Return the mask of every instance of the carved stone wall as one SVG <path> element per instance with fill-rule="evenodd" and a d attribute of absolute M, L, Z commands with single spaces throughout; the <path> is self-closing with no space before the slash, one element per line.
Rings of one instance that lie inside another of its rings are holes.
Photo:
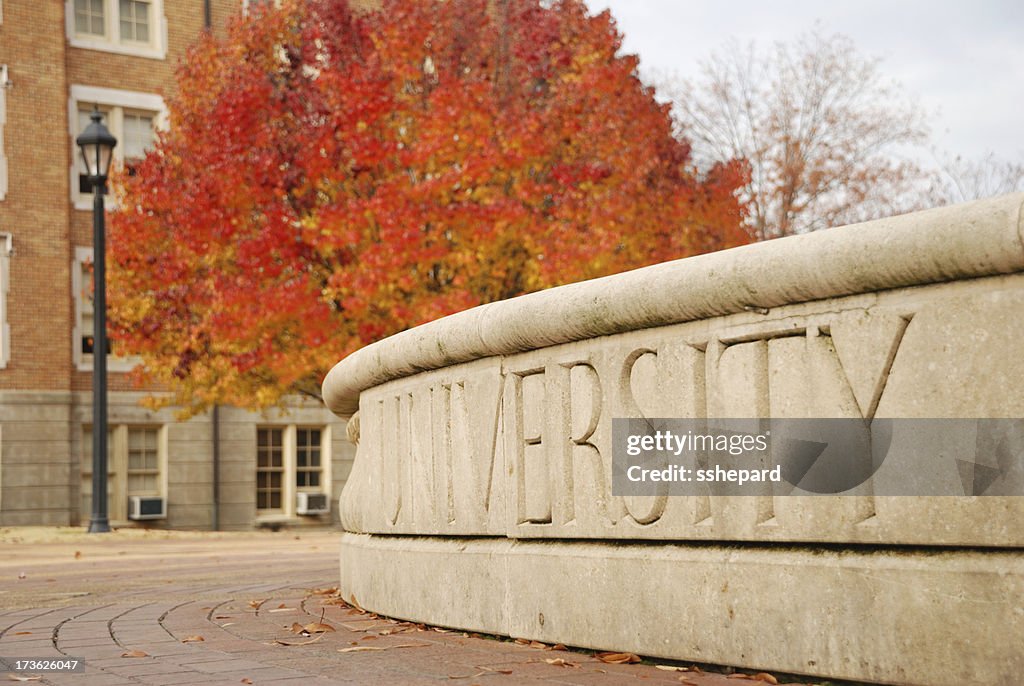
<path fill-rule="evenodd" d="M 1024 666 L 1024 656 L 1008 635 L 1024 636 L 1024 497 L 778 497 L 769 490 L 756 496 L 614 496 L 610 485 L 613 417 L 851 417 L 869 424 L 876 418 L 1024 418 L 1024 195 L 1020 194 L 701 256 L 476 308 L 371 345 L 339 363 L 324 382 L 325 399 L 337 414 L 359 416 L 358 455 L 339 504 L 343 525 L 342 588 L 366 608 L 415 620 L 668 657 L 892 683 L 1011 683 Z M 776 626 L 771 641 L 738 629 L 711 642 L 697 630 L 678 632 L 668 641 L 660 628 L 670 611 L 731 625 L 738 606 L 757 624 Z M 446 593 L 419 579 L 424 565 L 463 588 L 479 586 L 479 604 L 434 602 Z M 932 641 L 959 641 L 965 630 L 992 643 L 957 654 Z M 854 647 L 872 625 L 884 639 L 840 651 L 822 630 L 837 632 Z M 527 559 L 544 579 L 556 573 L 547 596 L 528 589 Z M 571 597 L 583 583 L 613 592 L 590 600 Z M 652 615 L 631 617 L 637 596 Z M 690 594 L 659 591 L 685 581 Z M 980 598 L 979 583 L 1003 595 Z M 532 621 L 538 606 L 549 621 Z M 816 602 L 793 616 L 811 594 Z"/>

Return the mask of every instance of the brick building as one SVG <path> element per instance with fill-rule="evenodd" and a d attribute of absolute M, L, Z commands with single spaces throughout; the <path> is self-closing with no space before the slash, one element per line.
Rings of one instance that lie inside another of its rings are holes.
<path fill-rule="evenodd" d="M 87 525 L 91 506 L 91 305 L 87 294 L 92 236 L 91 196 L 78 177 L 83 170 L 74 138 L 88 122 L 87 114 L 96 105 L 119 142 L 114 155 L 121 163 L 144 153 L 166 116 L 163 95 L 174 89 L 173 71 L 189 45 L 209 26 L 216 32 L 239 7 L 239 0 L 0 0 L 0 525 Z M 109 360 L 109 510 L 112 524 L 235 529 L 264 525 L 328 524 L 337 514 L 304 514 L 336 499 L 353 457 L 341 422 L 318 404 L 295 402 L 286 416 L 274 411 L 263 415 L 225 407 L 183 423 L 175 420 L 173 409 L 153 412 L 138 405 L 143 393 L 132 389 L 124 374 L 133 362 L 114 357 Z M 146 521 L 130 518 L 138 506 L 164 507 L 165 517 Z"/>

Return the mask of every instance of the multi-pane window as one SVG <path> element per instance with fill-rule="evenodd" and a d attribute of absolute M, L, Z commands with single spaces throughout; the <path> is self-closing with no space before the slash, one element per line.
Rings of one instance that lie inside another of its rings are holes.
<path fill-rule="evenodd" d="M 312 428 L 298 428 L 296 434 L 296 484 L 297 488 L 320 487 L 321 465 L 321 430 Z"/>
<path fill-rule="evenodd" d="M 119 0 L 119 10 L 120 36 L 122 40 L 146 43 L 150 42 L 150 3 L 146 0 Z"/>
<path fill-rule="evenodd" d="M 141 425 L 114 424 L 109 427 L 108 440 L 108 510 L 111 521 L 128 521 L 128 501 L 131 496 L 166 497 L 166 439 L 163 435 L 165 430 L 161 427 Z M 92 472 L 93 438 L 91 426 L 83 425 L 81 439 L 81 482 L 80 519 L 88 520 L 92 507 Z"/>
<path fill-rule="evenodd" d="M 95 349 L 94 330 L 94 318 L 93 249 L 89 247 L 75 247 L 75 259 L 72 265 L 72 291 L 75 307 L 75 317 L 72 332 L 72 356 L 77 368 L 81 371 L 89 371 L 92 367 Z M 138 358 L 118 354 L 118 346 L 107 336 L 108 371 L 129 371 L 139 363 Z"/>
<path fill-rule="evenodd" d="M 154 123 L 155 117 L 153 113 L 134 112 L 125 110 L 122 115 L 123 141 L 123 156 L 126 161 L 141 159 L 152 145 L 155 137 L 154 130 Z"/>
<path fill-rule="evenodd" d="M 76 266 L 79 276 L 78 284 L 79 288 L 76 294 L 79 307 L 79 329 L 77 338 L 81 359 L 85 360 L 87 355 L 91 356 L 94 352 L 94 335 L 95 331 L 94 320 L 93 266 L 91 260 L 78 260 Z"/>
<path fill-rule="evenodd" d="M 103 123 L 118 140 L 118 144 L 114 150 L 115 157 L 123 161 L 131 175 L 133 162 L 142 158 L 155 141 L 155 131 L 156 113 L 152 112 L 99 105 L 98 110 L 103 116 Z M 75 156 L 79 182 L 79 192 L 83 194 L 92 194 L 92 188 L 87 176 L 85 164 L 77 150 Z M 93 110 L 93 104 L 79 103 L 78 114 L 78 133 L 83 132 L 90 122 L 90 116 Z"/>
<path fill-rule="evenodd" d="M 159 475 L 158 440 L 158 429 L 129 427 L 127 437 L 127 489 L 128 495 L 158 495 L 159 491 L 158 479 Z"/>
<path fill-rule="evenodd" d="M 0 232 L 0 368 L 5 368 L 10 358 L 10 329 L 7 319 L 7 294 L 10 283 L 10 256 L 13 250 L 12 235 Z"/>
<path fill-rule="evenodd" d="M 330 494 L 331 476 L 330 453 L 330 426 L 299 426 L 293 425 L 258 427 L 256 438 L 256 455 L 255 494 L 257 514 L 271 518 L 289 517 L 307 512 L 299 510 L 299 502 L 305 502 L 305 497 L 300 498 L 299 494 Z"/>
<path fill-rule="evenodd" d="M 278 428 L 259 428 L 257 432 L 256 511 L 279 511 L 283 509 L 284 473 L 284 461 L 283 430 Z"/>
<path fill-rule="evenodd" d="M 104 0 L 75 0 L 74 4 L 75 24 L 75 29 L 78 34 L 103 37 L 106 33 L 105 22 Z"/>
<path fill-rule="evenodd" d="M 111 52 L 156 59 L 166 59 L 166 19 L 163 15 L 164 0 L 66 0 L 68 19 L 66 23 L 69 42 L 71 47 Z"/>

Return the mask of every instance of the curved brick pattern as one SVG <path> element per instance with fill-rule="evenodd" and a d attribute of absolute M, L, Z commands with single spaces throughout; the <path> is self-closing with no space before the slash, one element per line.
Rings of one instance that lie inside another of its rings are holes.
<path fill-rule="evenodd" d="M 336 577 L 335 533 L 279 537 L 256 553 L 249 542 L 228 537 L 197 545 L 152 541 L 116 550 L 108 537 L 85 537 L 71 545 L 45 547 L 4 544 L 0 532 L 0 657 L 74 657 L 86 660 L 86 671 L 73 674 L 46 674 L 38 683 L 54 686 L 167 686 L 186 684 L 221 686 L 244 684 L 291 686 L 508 683 L 523 684 L 619 684 L 641 679 L 647 684 L 679 684 L 677 673 L 660 670 L 651 665 L 607 665 L 586 654 L 548 650 L 408 624 L 352 609 L 328 592 Z M 323 621 L 337 630 L 309 638 L 291 632 L 290 626 Z M 720 675 L 685 673 L 698 686 L 736 684 Z M 136 583 L 101 583 L 117 574 Z M 15 570 L 27 570 L 27 579 L 17 581 Z M 153 554 L 167 563 L 153 566 Z M 571 667 L 547 663 L 564 659 Z M 145 653 L 144 657 L 122 657 L 132 652 Z M 340 651 L 358 647 L 378 650 Z M 90 591 L 80 591 L 88 578 Z M 279 641 L 306 645 L 282 645 Z"/>

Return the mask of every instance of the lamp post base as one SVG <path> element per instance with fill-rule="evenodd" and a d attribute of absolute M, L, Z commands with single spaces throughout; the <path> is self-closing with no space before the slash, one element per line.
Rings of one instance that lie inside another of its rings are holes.
<path fill-rule="evenodd" d="M 103 518 L 101 519 L 92 519 L 89 524 L 88 533 L 107 533 L 112 532 L 107 518 Z"/>

